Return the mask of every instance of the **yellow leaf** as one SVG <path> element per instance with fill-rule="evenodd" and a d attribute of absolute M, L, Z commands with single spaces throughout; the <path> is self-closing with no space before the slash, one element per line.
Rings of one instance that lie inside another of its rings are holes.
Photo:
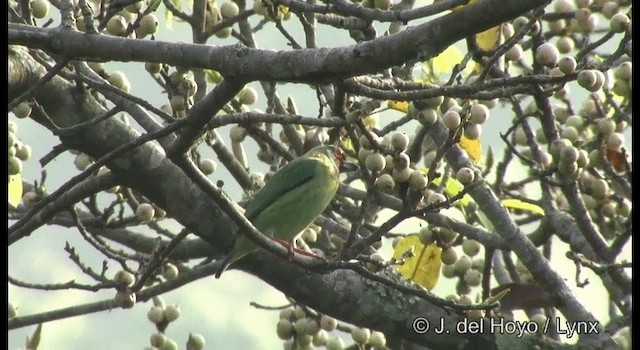
<path fill-rule="evenodd" d="M 288 7 L 283 5 L 279 5 L 278 8 L 279 12 L 280 12 L 284 15 L 285 15 L 289 12 L 289 8 Z"/>
<path fill-rule="evenodd" d="M 483 51 L 490 52 L 498 48 L 500 44 L 501 34 L 501 26 L 496 26 L 475 35 L 475 39 L 477 47 Z"/>
<path fill-rule="evenodd" d="M 401 112 L 408 113 L 409 103 L 406 101 L 397 101 L 389 100 L 387 103 L 387 107 Z"/>
<path fill-rule="evenodd" d="M 459 63 L 463 60 L 464 56 L 460 50 L 456 46 L 451 45 L 437 56 L 432 59 L 433 74 L 444 74 L 442 73 L 450 74 L 454 66 Z"/>
<path fill-rule="evenodd" d="M 441 259 L 441 248 L 434 244 L 425 246 L 421 243 L 418 234 L 413 234 L 405 237 L 395 246 L 393 256 L 394 258 L 398 259 L 408 250 L 414 247 L 414 256 L 405 260 L 404 265 L 396 265 L 403 277 L 416 283 L 430 290 L 436 285 L 440 275 L 440 269 L 442 264 Z"/>
<path fill-rule="evenodd" d="M 463 135 L 462 135 L 459 143 L 460 147 L 464 149 L 468 154 L 471 159 L 476 163 L 481 161 L 482 155 L 482 145 L 479 139 L 474 139 L 476 140 L 469 139 Z"/>
<path fill-rule="evenodd" d="M 530 212 L 544 216 L 546 212 L 542 208 L 536 205 L 522 201 L 518 199 L 506 199 L 501 201 L 501 203 L 505 208 L 514 209 L 518 209 Z"/>
<path fill-rule="evenodd" d="M 463 185 L 453 178 L 449 177 L 444 187 L 444 191 L 449 197 L 453 197 L 459 193 L 464 189 Z M 462 205 L 460 206 L 465 207 L 470 203 L 471 199 L 469 195 L 465 194 L 455 205 Z M 437 178 L 432 181 L 434 185 L 438 186 L 442 183 L 442 178 Z"/>
<path fill-rule="evenodd" d="M 23 193 L 23 189 L 21 176 L 22 175 L 19 174 L 15 175 L 9 176 L 8 185 L 8 203 L 15 207 L 17 207 L 21 200 Z"/>

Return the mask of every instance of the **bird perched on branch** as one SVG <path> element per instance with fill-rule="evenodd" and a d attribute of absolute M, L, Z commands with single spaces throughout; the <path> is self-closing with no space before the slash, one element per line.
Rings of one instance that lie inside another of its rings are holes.
<path fill-rule="evenodd" d="M 290 242 L 319 216 L 330 203 L 337 191 L 339 184 L 339 175 L 344 166 L 353 164 L 346 162 L 346 154 L 339 146 L 323 145 L 312 149 L 302 156 L 290 162 L 276 172 L 261 190 L 252 197 L 247 206 L 245 214 L 246 218 L 262 233 L 291 249 Z M 239 260 L 260 247 L 249 238 L 240 232 L 236 236 L 234 246 L 223 262 L 215 277 L 219 278 L 229 265 Z"/>

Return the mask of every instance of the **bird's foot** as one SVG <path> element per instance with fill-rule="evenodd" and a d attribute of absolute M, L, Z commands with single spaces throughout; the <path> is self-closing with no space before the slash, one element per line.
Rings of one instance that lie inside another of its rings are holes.
<path fill-rule="evenodd" d="M 299 254 L 310 257 L 325 261 L 327 261 L 327 259 L 323 257 L 302 249 L 294 248 L 290 243 L 285 241 L 278 238 L 273 238 L 273 240 L 285 247 L 288 251 L 287 260 L 289 262 L 293 261 L 294 253 L 294 251 Z"/>

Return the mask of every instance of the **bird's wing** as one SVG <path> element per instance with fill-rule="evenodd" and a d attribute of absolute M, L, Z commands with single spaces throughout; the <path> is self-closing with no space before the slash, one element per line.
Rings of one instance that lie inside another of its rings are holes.
<path fill-rule="evenodd" d="M 251 221 L 257 217 L 261 212 L 279 198 L 293 189 L 306 183 L 312 180 L 316 172 L 318 167 L 323 165 L 317 159 L 311 158 L 297 158 L 276 172 L 266 185 L 251 199 L 246 209 L 245 216 Z"/>

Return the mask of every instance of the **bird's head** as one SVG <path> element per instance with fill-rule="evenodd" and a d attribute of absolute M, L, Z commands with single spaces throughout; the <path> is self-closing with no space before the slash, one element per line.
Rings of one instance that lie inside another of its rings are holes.
<path fill-rule="evenodd" d="M 314 156 L 323 155 L 327 157 L 332 160 L 340 171 L 354 171 L 358 169 L 357 165 L 353 163 L 346 161 L 347 156 L 343 149 L 336 145 L 322 145 L 314 148 L 307 153 L 310 156 Z"/>

